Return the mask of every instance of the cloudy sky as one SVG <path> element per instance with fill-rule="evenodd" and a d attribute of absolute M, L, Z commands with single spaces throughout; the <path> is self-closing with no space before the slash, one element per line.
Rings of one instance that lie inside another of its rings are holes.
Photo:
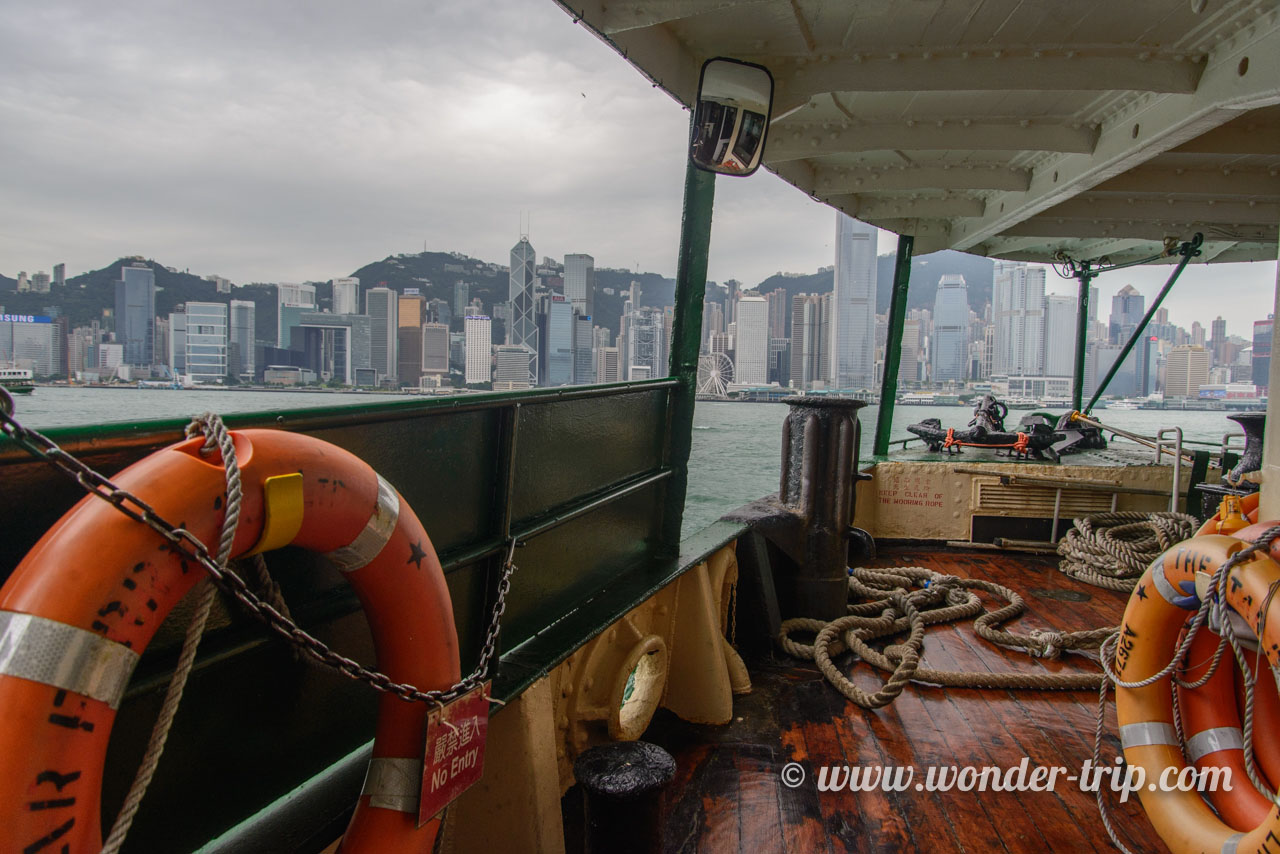
<path fill-rule="evenodd" d="M 504 264 L 525 220 L 539 256 L 590 252 L 600 265 L 675 274 L 687 114 L 549 0 L 483 0 L 471 4 L 408 0 L 178 3 L 159 0 L 45 1 L 8 7 L 0 23 L 0 188 L 0 273 L 45 270 L 64 260 L 71 275 L 132 253 L 238 282 L 324 280 L 393 253 L 448 249 Z M 710 276 L 754 283 L 777 271 L 810 272 L 833 261 L 834 213 L 763 171 L 749 179 L 719 179 Z M 1191 269 L 1168 302 L 1173 320 L 1185 326 L 1222 314 L 1235 334 L 1272 310 L 1275 262 Z M 1120 273 L 1100 283 L 1105 301 L 1126 282 L 1154 295 L 1165 273 L 1159 270 Z M 880 252 L 892 250 L 892 236 L 883 235 Z"/>

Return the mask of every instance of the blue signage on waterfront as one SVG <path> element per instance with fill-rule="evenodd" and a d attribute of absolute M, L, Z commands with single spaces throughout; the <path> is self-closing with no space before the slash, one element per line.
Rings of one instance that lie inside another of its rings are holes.
<path fill-rule="evenodd" d="M 44 323 L 48 324 L 53 323 L 53 318 L 47 316 L 43 316 L 19 314 L 0 314 L 0 322 Z"/>

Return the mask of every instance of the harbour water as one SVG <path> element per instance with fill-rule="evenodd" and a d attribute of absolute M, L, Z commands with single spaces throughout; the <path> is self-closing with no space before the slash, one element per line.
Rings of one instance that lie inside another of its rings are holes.
<path fill-rule="evenodd" d="M 781 403 L 699 402 L 696 409 L 690 470 L 690 484 L 684 529 L 686 534 L 706 526 L 724 513 L 751 500 L 777 491 L 780 468 L 781 426 L 789 407 Z M 43 387 L 17 401 L 19 421 L 36 429 L 116 422 L 184 418 L 211 410 L 222 414 L 364 404 L 406 399 L 401 395 L 291 391 L 193 390 Z M 1116 410 L 1097 413 L 1103 422 L 1144 435 L 1153 435 L 1162 427 L 1181 426 L 1185 439 L 1219 444 L 1226 432 L 1240 432 L 1222 411 Z M 931 417 L 939 418 L 945 426 L 965 427 L 972 416 L 966 407 L 902 406 L 895 408 L 893 438 L 907 438 L 906 425 Z M 877 407 L 862 408 L 863 439 L 859 459 L 869 459 Z M 1011 427 L 1022 414 L 1014 410 L 1006 421 Z"/>

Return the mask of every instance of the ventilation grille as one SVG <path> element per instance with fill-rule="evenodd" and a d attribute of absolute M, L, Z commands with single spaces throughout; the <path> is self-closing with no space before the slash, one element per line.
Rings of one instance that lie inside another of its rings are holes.
<path fill-rule="evenodd" d="M 1056 489 L 1052 487 L 1009 485 L 991 481 L 978 481 L 977 485 L 977 505 L 974 509 L 974 513 L 994 513 L 1028 517 L 1053 517 Z M 1060 512 L 1061 518 L 1070 518 L 1111 511 L 1111 497 L 1108 493 L 1062 489 Z"/>

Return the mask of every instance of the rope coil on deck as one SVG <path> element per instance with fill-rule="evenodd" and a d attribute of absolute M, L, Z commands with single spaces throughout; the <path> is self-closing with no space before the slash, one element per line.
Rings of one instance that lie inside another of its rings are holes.
<path fill-rule="evenodd" d="M 848 588 L 854 603 L 848 606 L 849 615 L 829 623 L 800 617 L 783 622 L 778 641 L 787 654 L 814 661 L 834 687 L 853 702 L 867 709 L 881 708 L 894 700 L 911 680 L 950 687 L 1043 690 L 1097 690 L 1102 683 L 1103 674 L 996 673 L 973 671 L 946 671 L 920 666 L 925 627 L 976 617 L 973 628 L 980 637 L 1002 647 L 1021 650 L 1035 657 L 1055 658 L 1064 650 L 1095 649 L 1117 630 L 1113 627 L 1069 633 L 1035 631 L 1022 636 L 999 627 L 1026 612 L 1025 602 L 1017 592 L 994 582 L 948 575 L 922 567 L 897 567 L 886 569 L 851 568 Z M 842 674 L 830 658 L 848 649 L 873 666 L 891 674 L 885 684 L 873 694 L 864 691 Z M 880 652 L 869 646 L 868 641 L 905 632 L 909 632 L 907 639 Z M 1007 604 L 988 613 L 974 590 L 999 596 Z M 805 645 L 789 638 L 792 631 L 817 632 L 813 645 Z"/>
<path fill-rule="evenodd" d="M 1059 570 L 1069 577 L 1102 588 L 1127 592 L 1131 591 L 1148 565 L 1171 546 L 1192 537 L 1199 523 L 1194 517 L 1184 513 L 1119 511 L 1078 518 L 1058 546 L 1058 552 L 1063 558 Z"/>

